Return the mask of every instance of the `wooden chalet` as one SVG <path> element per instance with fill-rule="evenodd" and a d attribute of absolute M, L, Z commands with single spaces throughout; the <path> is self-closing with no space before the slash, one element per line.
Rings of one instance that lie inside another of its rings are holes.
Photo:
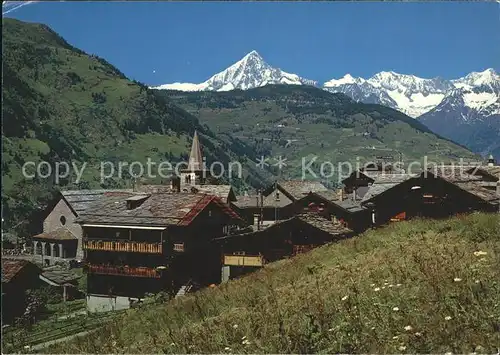
<path fill-rule="evenodd" d="M 372 211 L 372 224 L 378 225 L 393 221 L 404 220 L 416 216 L 438 218 L 473 211 L 481 211 L 494 212 L 498 207 L 499 198 L 496 193 L 483 187 L 476 178 L 459 177 L 455 174 L 445 178 L 442 171 L 438 174 L 426 171 L 416 175 L 400 174 L 379 175 L 361 201 L 362 206 Z"/>
<path fill-rule="evenodd" d="M 356 232 L 362 232 L 371 226 L 370 217 L 370 210 L 361 205 L 360 199 L 353 199 L 349 197 L 343 199 L 344 195 L 338 193 L 333 191 L 323 191 L 321 192 L 312 192 L 302 199 L 301 203 L 303 207 L 303 211 L 309 211 L 318 213 L 326 218 L 339 223 Z"/>
<path fill-rule="evenodd" d="M 121 302 L 121 306 L 114 303 L 115 309 L 122 307 L 127 308 L 128 298 L 142 298 L 147 293 L 155 293 L 163 290 L 174 292 L 187 281 L 194 280 L 200 284 L 214 283 L 220 280 L 220 253 L 212 248 L 210 241 L 228 234 L 231 229 L 243 223 L 240 217 L 216 196 L 211 195 L 180 193 L 159 193 L 146 195 L 115 196 L 100 201 L 84 212 L 78 219 L 83 229 L 83 243 L 85 255 L 85 268 L 88 275 L 88 299 L 89 309 L 108 304 L 106 298 L 114 297 L 114 302 Z M 98 300 L 104 298 L 104 303 Z"/>
<path fill-rule="evenodd" d="M 226 281 L 231 278 L 247 273 L 263 266 L 267 263 L 275 261 L 302 253 L 324 244 L 353 236 L 354 232 L 340 223 L 329 220 L 314 212 L 299 214 L 288 219 L 282 220 L 258 230 L 254 230 L 246 233 L 231 235 L 216 239 L 214 242 L 220 245 L 222 252 L 223 273 L 222 280 Z"/>
<path fill-rule="evenodd" d="M 300 212 L 302 204 L 299 202 L 311 192 L 329 191 L 324 185 L 319 182 L 300 180 L 285 180 L 276 182 L 257 195 L 247 196 L 241 196 L 235 201 L 231 202 L 231 204 L 247 223 L 259 226 L 290 218 Z"/>
<path fill-rule="evenodd" d="M 40 283 L 39 276 L 41 269 L 34 264 L 25 260 L 2 258 L 1 283 L 2 281 L 2 324 L 8 324 L 14 321 L 15 318 L 22 316 L 26 308 L 27 304 L 26 290 L 39 287 Z"/>

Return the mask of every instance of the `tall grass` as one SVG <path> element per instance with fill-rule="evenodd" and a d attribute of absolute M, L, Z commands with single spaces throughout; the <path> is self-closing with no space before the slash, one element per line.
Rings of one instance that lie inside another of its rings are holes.
<path fill-rule="evenodd" d="M 45 351 L 52 353 L 333 353 L 494 353 L 500 345 L 500 215 L 475 213 L 446 220 L 413 220 L 370 231 L 351 239 L 322 247 L 300 256 L 275 263 L 249 276 L 175 300 L 167 304 L 132 310 L 98 334 L 57 345 Z"/>

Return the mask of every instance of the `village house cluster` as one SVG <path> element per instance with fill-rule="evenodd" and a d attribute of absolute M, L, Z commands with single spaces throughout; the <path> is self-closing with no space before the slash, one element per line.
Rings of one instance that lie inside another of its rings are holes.
<path fill-rule="evenodd" d="M 439 218 L 474 211 L 498 212 L 500 199 L 500 169 L 491 157 L 485 166 L 444 166 L 417 174 L 408 174 L 374 162 L 344 179 L 342 189 L 330 190 L 319 182 L 298 180 L 278 181 L 254 195 L 237 196 L 230 185 L 208 184 L 203 166 L 200 142 L 195 132 L 187 168 L 171 178 L 169 185 L 141 185 L 133 189 L 61 191 L 59 199 L 51 206 L 43 223 L 43 233 L 33 236 L 33 260 L 45 267 L 60 263 L 82 265 L 87 275 L 87 307 L 90 312 L 125 309 L 149 293 L 168 292 L 175 296 L 199 288 L 220 283 L 262 267 L 267 263 L 304 252 L 321 245 L 352 236 L 370 228 L 415 217 Z"/>

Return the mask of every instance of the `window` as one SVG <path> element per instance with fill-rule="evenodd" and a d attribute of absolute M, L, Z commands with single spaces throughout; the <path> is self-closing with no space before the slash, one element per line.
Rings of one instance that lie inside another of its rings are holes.
<path fill-rule="evenodd" d="M 66 218 L 65 216 L 61 216 L 60 218 L 60 222 L 62 226 L 63 224 L 63 227 L 66 223 Z"/>

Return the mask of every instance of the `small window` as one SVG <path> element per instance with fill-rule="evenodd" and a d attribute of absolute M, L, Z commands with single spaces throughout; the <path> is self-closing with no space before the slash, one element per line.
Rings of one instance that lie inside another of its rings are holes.
<path fill-rule="evenodd" d="M 66 218 L 65 216 L 61 216 L 60 218 L 60 222 L 62 226 L 63 224 L 63 227 L 66 223 Z"/>

